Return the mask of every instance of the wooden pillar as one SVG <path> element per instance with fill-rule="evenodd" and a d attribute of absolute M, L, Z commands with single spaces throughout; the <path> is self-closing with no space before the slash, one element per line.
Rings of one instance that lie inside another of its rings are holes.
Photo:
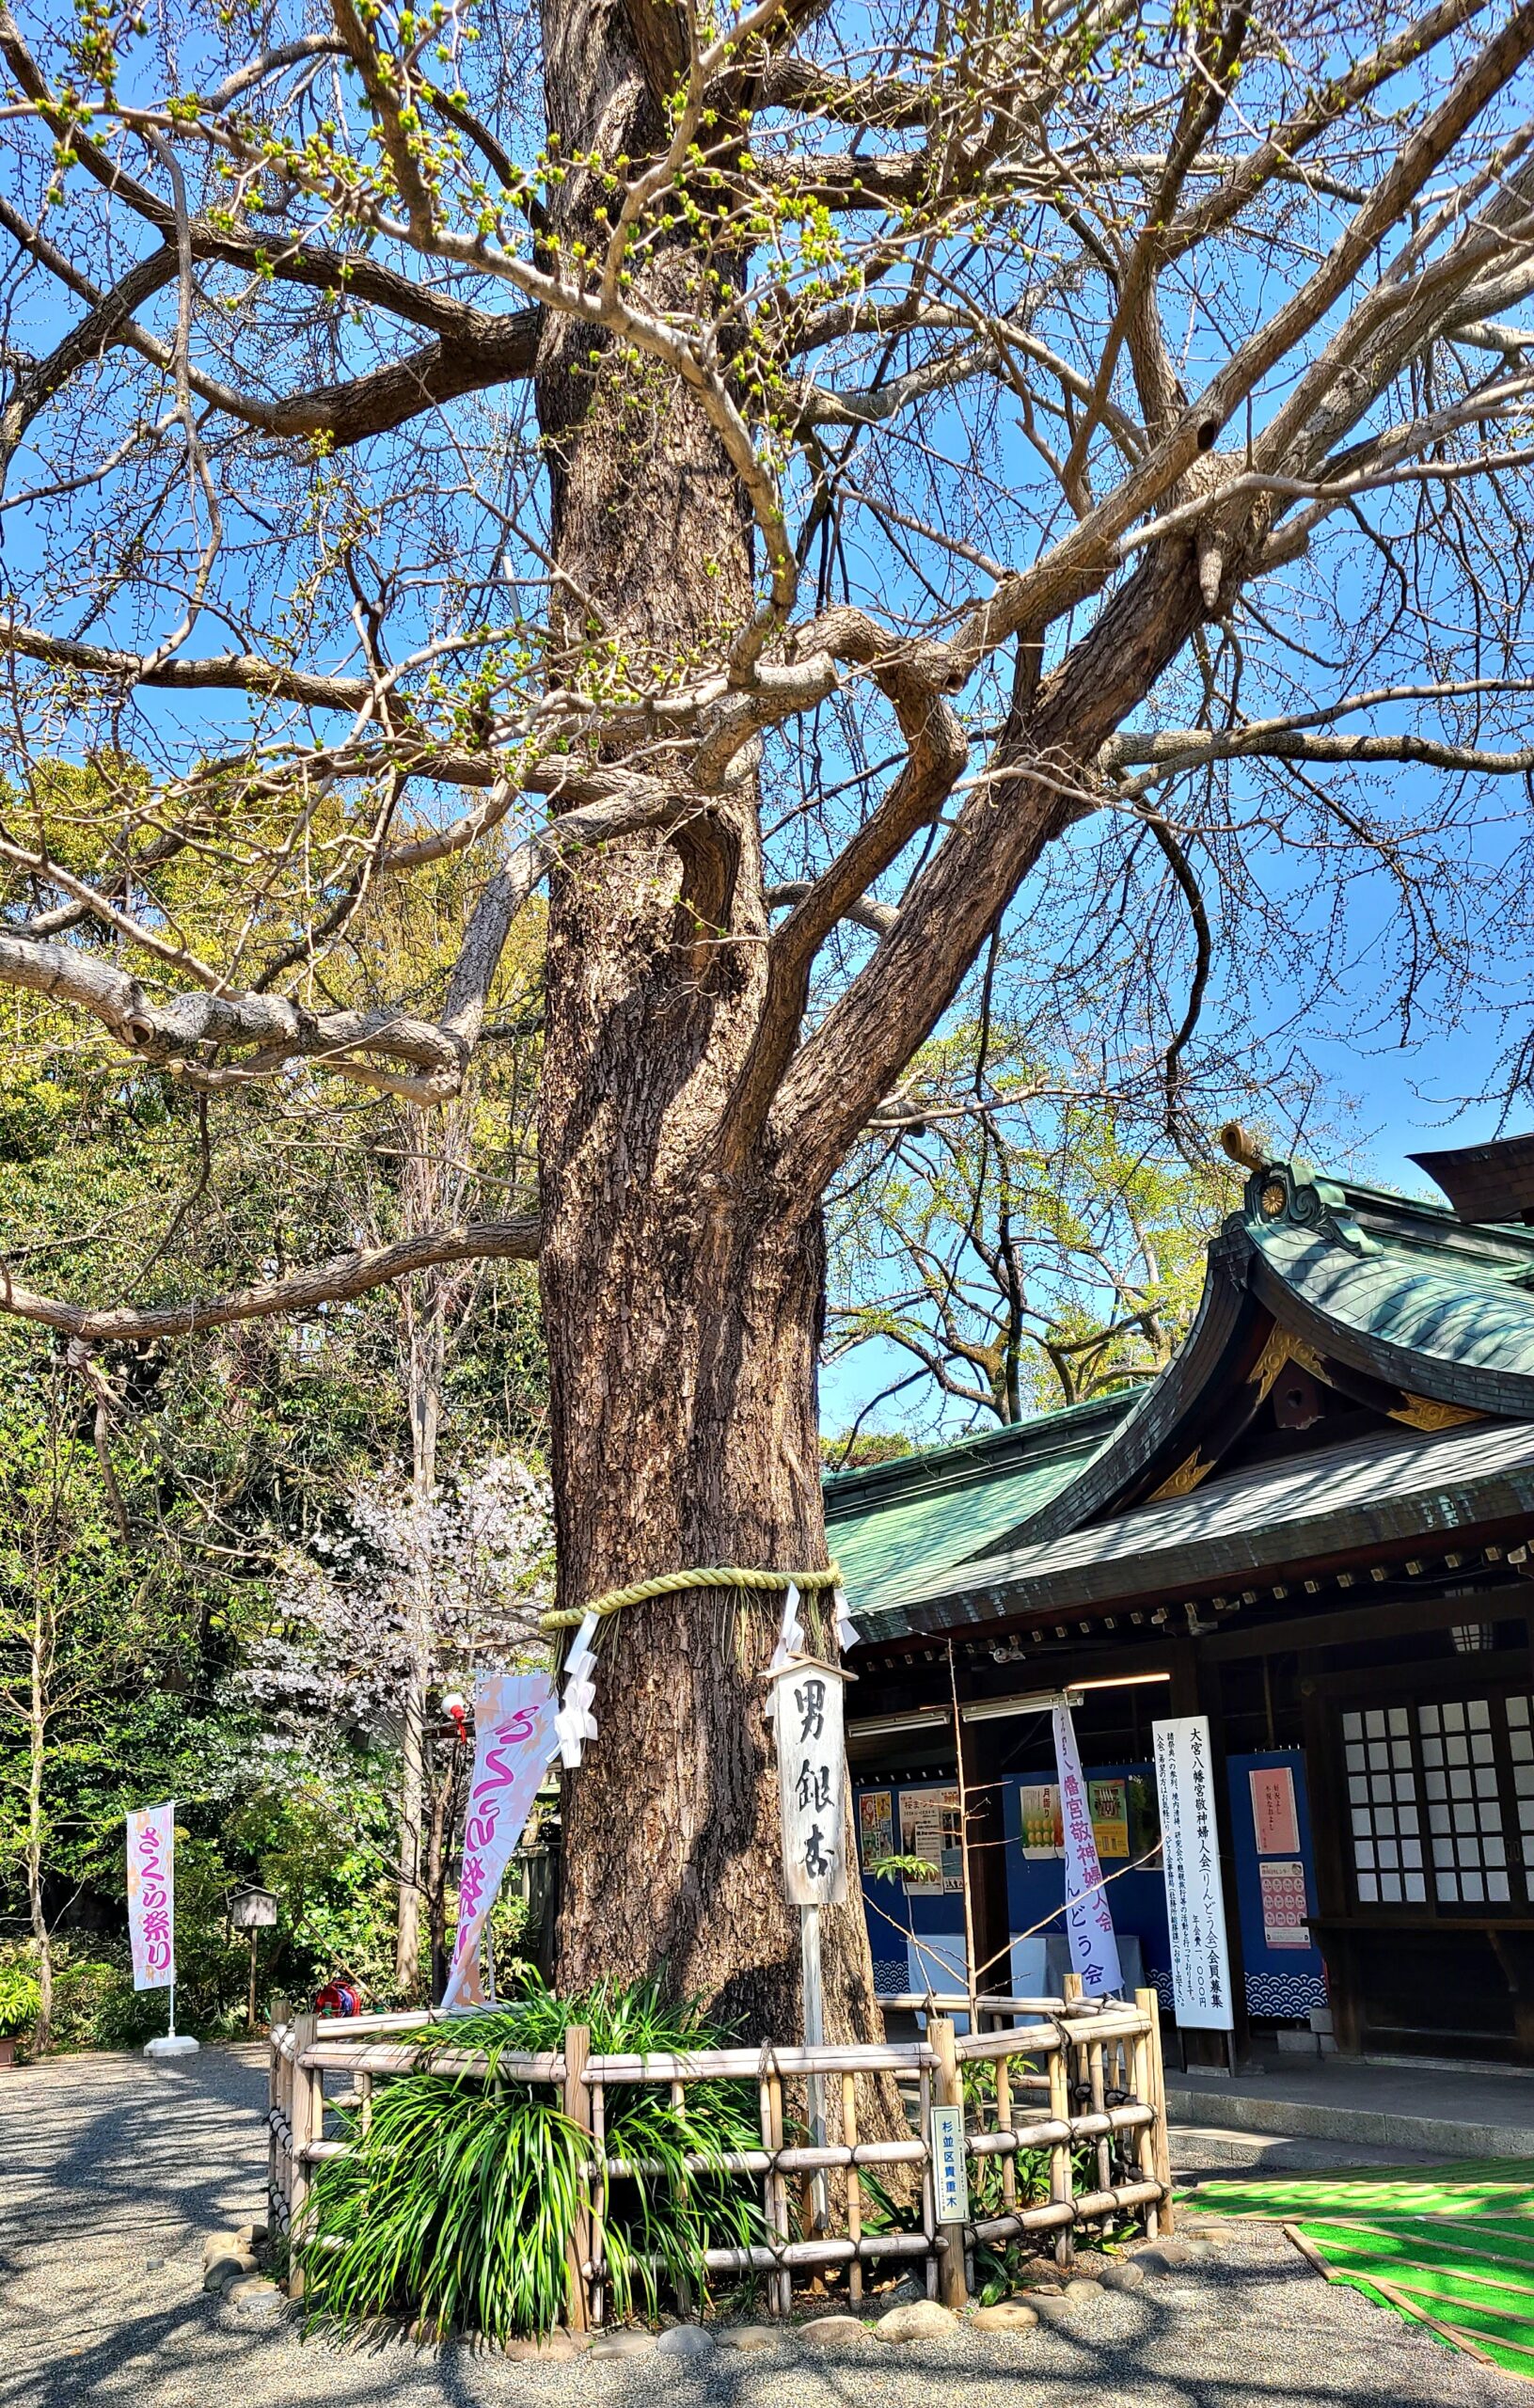
<path fill-rule="evenodd" d="M 1335 1727 L 1327 1713 L 1321 1678 L 1324 1658 L 1321 1650 L 1301 1651 L 1298 1660 L 1305 1777 L 1310 1811 L 1317 1898 L 1323 1928 L 1321 1939 L 1335 2039 L 1340 2054 L 1359 2054 L 1364 2023 L 1361 1972 L 1351 1933 L 1339 1926 L 1352 1910 L 1347 1875 L 1351 1830 L 1342 1769 L 1336 1756 Z"/>
<path fill-rule="evenodd" d="M 324 2110 L 324 2071 L 305 2067 L 304 2057 L 316 2042 L 318 2019 L 312 2011 L 294 2014 L 292 2024 L 294 2051 L 291 2060 L 290 2115 L 292 2148 L 289 2200 L 292 2255 L 288 2285 L 290 2299 L 302 2299 L 305 2286 L 301 2226 L 306 2214 L 312 2170 L 306 2153 L 309 2143 L 323 2136 Z"/>
<path fill-rule="evenodd" d="M 955 2028 L 951 2019 L 934 2016 L 927 2019 L 927 2038 L 934 2053 L 934 2085 L 937 2105 L 963 2109 L 963 2092 L 957 2055 Z M 940 2283 L 942 2304 L 959 2314 L 968 2306 L 969 2295 L 965 2258 L 965 2224 L 947 2222 L 938 2228 L 946 2244 L 940 2260 Z M 925 2137 L 931 2151 L 930 2125 Z"/>
<path fill-rule="evenodd" d="M 855 2074 L 848 2072 L 842 2074 L 843 2140 L 851 2156 L 846 2177 L 846 2213 L 848 2236 L 856 2250 L 862 2235 L 861 2178 L 857 2170 L 858 2125 Z M 854 2307 L 861 2305 L 863 2295 L 863 2277 L 861 2258 L 855 2254 L 849 2265 L 848 2286 L 850 2302 Z"/>
<path fill-rule="evenodd" d="M 1004 1791 L 1001 1767 L 1004 1725 L 994 1721 L 965 1722 L 961 1717 L 959 1726 L 964 1779 L 971 1808 L 964 1837 L 975 1942 L 975 1963 L 971 1969 L 972 1983 L 983 1992 L 1010 1994 L 1010 1917 L 1007 1897 Z"/>
<path fill-rule="evenodd" d="M 585 2267 L 591 2249 L 591 2222 L 588 2205 L 588 2185 L 601 2178 L 584 2172 L 584 2162 L 592 2157 L 592 2110 L 584 2074 L 590 2052 L 590 2028 L 572 2024 L 564 2035 L 565 2069 L 562 2100 L 564 2114 L 581 2133 L 580 2152 L 583 2163 L 576 2217 L 567 2250 L 567 2319 L 571 2332 L 585 2332 L 589 2325 Z"/>
<path fill-rule="evenodd" d="M 1145 2046 L 1147 2067 L 1147 2102 L 1156 2109 L 1156 2122 L 1150 2129 L 1151 2153 L 1151 2178 L 1162 2183 L 1164 2195 L 1157 2215 L 1157 2229 L 1161 2235 L 1170 2235 L 1175 2227 L 1164 2068 L 1158 1997 L 1154 1989 L 1147 1988 L 1135 1992 L 1136 2004 L 1147 2018 L 1148 2027 Z"/>

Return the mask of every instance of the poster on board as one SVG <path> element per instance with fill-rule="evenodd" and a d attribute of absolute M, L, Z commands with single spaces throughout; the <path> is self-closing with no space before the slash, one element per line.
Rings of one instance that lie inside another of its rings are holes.
<path fill-rule="evenodd" d="M 1126 1783 L 1123 1779 L 1093 1780 L 1088 1785 L 1091 1821 L 1099 1859 L 1127 1859 L 1130 1853 Z"/>
<path fill-rule="evenodd" d="M 1063 1853 L 1063 1837 L 1060 1808 L 1060 1792 L 1057 1784 L 1021 1785 L 1019 1794 L 1022 1852 L 1026 1858 L 1036 1861 L 1060 1857 Z"/>
<path fill-rule="evenodd" d="M 861 1866 L 866 1873 L 872 1865 L 892 1857 L 894 1851 L 893 1791 L 886 1789 L 861 1793 L 857 1802 L 857 1818 Z"/>
<path fill-rule="evenodd" d="M 905 1788 L 900 1795 L 901 1854 L 918 1858 L 934 1868 L 934 1877 L 904 1883 L 907 1896 L 931 1896 L 943 1892 L 961 1893 L 963 1885 L 962 1826 L 958 1788 Z"/>
<path fill-rule="evenodd" d="M 1301 1845 L 1293 1769 L 1286 1765 L 1252 1768 L 1248 1775 L 1257 1854 L 1260 1857 L 1292 1857 L 1300 1854 Z"/>
<path fill-rule="evenodd" d="M 1234 2029 L 1233 1999 L 1220 1865 L 1209 1718 L 1194 1716 L 1156 1721 L 1151 1728 L 1161 1820 L 1176 2020 L 1179 2028 L 1227 2031 Z"/>
<path fill-rule="evenodd" d="M 1312 1943 L 1308 1921 L 1305 1865 L 1302 1858 L 1263 1860 L 1258 1866 L 1260 1903 L 1265 1945 L 1275 1950 L 1310 1950 Z"/>

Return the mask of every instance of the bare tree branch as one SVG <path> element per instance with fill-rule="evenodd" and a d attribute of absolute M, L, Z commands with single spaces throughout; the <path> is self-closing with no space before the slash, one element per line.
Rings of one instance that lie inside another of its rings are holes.
<path fill-rule="evenodd" d="M 534 1260 L 538 1252 L 539 1224 L 535 1215 L 427 1231 L 380 1247 L 354 1251 L 314 1267 L 217 1297 L 187 1303 L 89 1308 L 42 1295 L 15 1282 L 0 1259 L 0 1309 L 90 1344 L 190 1337 L 210 1328 L 275 1316 L 301 1318 L 332 1305 L 346 1302 L 406 1275 L 449 1263 L 495 1259 Z"/>

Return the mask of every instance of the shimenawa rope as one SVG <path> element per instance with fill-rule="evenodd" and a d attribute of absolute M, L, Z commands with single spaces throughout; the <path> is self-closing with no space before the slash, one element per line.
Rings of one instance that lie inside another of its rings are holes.
<path fill-rule="evenodd" d="M 786 1591 L 791 1585 L 804 1593 L 838 1588 L 843 1575 L 834 1560 L 824 1570 L 768 1572 L 734 1566 L 717 1566 L 663 1574 L 606 1592 L 584 1607 L 549 1612 L 540 1618 L 540 1627 L 545 1633 L 577 1627 L 590 1616 L 602 1620 L 626 1607 L 658 1597 L 693 1591 L 724 1588 L 767 1592 Z"/>

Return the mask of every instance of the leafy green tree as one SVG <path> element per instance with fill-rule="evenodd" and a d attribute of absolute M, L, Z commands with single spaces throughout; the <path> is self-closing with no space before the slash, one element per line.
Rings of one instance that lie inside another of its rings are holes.
<path fill-rule="evenodd" d="M 897 1358 L 887 1384 L 863 1406 L 862 1419 L 898 1395 L 914 1416 L 1001 1424 L 1155 1376 L 1186 1332 L 1201 1289 L 1206 1244 L 1237 1192 L 1228 1162 L 1188 1160 L 1128 1097 L 1084 1097 L 1060 1069 L 994 1047 L 984 1079 L 973 1079 L 977 1031 L 965 1024 L 918 1055 L 884 1126 L 869 1133 L 830 1201 L 827 1356 L 834 1362 L 878 1345 Z"/>

